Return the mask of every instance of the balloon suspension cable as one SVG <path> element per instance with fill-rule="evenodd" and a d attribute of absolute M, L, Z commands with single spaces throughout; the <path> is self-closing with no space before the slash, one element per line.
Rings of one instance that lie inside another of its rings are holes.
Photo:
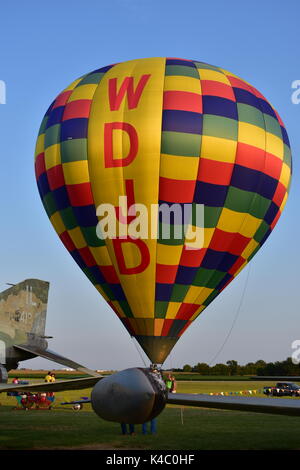
<path fill-rule="evenodd" d="M 212 364 L 222 351 L 228 340 L 232 332 L 239 315 L 243 302 L 246 291 L 248 284 L 250 273 L 250 269 L 251 265 L 249 263 L 248 266 L 248 270 L 246 278 L 245 283 L 237 310 L 236 314 L 234 318 L 230 329 L 225 339 L 220 348 L 213 358 L 209 363 L 209 367 Z"/>
<path fill-rule="evenodd" d="M 136 349 L 138 352 L 143 363 L 145 368 L 147 367 L 147 365 L 144 359 L 138 346 L 134 340 L 134 338 L 135 337 L 131 336 L 132 341 L 136 348 Z"/>
<path fill-rule="evenodd" d="M 169 359 L 170 367 L 171 371 L 173 369 L 173 365 L 172 354 L 172 350 L 169 355 Z"/>

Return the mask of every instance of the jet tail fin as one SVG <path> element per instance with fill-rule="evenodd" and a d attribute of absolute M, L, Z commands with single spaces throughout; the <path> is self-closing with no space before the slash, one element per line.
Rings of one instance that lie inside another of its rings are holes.
<path fill-rule="evenodd" d="M 0 335 L 5 342 L 17 344 L 27 343 L 31 336 L 37 336 L 44 337 L 45 331 L 49 284 L 48 282 L 36 279 L 27 279 L 11 287 L 0 293 Z"/>

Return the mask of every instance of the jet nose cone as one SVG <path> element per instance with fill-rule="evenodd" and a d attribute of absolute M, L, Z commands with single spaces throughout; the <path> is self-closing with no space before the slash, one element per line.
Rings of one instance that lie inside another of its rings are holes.
<path fill-rule="evenodd" d="M 98 382 L 95 386 L 92 392 L 91 397 L 92 406 L 95 412 L 102 418 L 106 420 L 120 422 L 136 424 L 141 424 L 150 420 L 161 412 L 165 405 L 166 397 L 165 389 L 161 379 L 147 369 L 131 368 L 117 373 Z"/>

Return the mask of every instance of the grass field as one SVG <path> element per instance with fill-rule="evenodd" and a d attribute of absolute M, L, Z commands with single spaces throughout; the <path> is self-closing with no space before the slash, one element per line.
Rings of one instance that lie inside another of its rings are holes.
<path fill-rule="evenodd" d="M 136 426 L 136 436 L 121 436 L 119 424 L 104 421 L 97 417 L 88 403 L 81 411 L 73 411 L 72 408 L 60 405 L 61 401 L 76 399 L 90 394 L 90 390 L 77 391 L 57 393 L 55 405 L 52 410 L 14 410 L 16 399 L 5 394 L 0 395 L 0 449 L 96 449 L 144 449 L 159 450 L 180 449 L 184 450 L 249 449 L 300 449 L 299 418 L 267 415 L 254 413 L 188 408 L 173 407 L 168 406 L 158 418 L 158 435 L 141 435 L 141 425 Z M 229 381 L 194 382 L 178 382 L 178 392 L 197 393 L 224 392 L 245 390 L 245 382 Z M 270 382 L 252 382 L 246 384 L 249 389 L 260 389 L 264 386 L 274 384 Z"/>

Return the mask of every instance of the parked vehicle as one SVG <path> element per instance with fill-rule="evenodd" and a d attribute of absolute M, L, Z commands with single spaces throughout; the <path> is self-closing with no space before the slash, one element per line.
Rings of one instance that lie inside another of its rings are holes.
<path fill-rule="evenodd" d="M 269 387 L 264 387 L 263 393 L 267 395 L 276 396 L 291 396 L 300 397 L 300 386 L 292 382 L 279 382 L 275 385 L 277 386 Z"/>

